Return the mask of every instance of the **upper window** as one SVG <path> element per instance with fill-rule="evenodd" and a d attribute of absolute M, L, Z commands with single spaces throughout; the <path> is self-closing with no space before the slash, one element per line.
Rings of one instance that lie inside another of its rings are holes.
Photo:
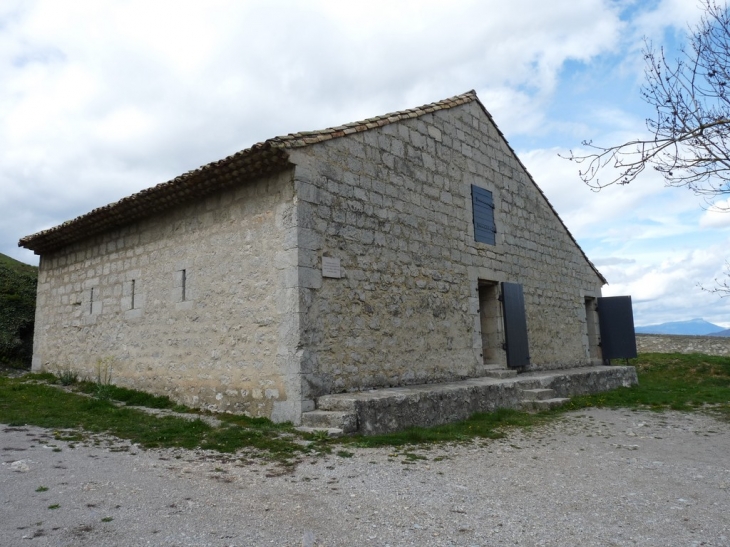
<path fill-rule="evenodd" d="M 474 185 L 471 185 L 474 231 L 475 241 L 492 245 L 496 245 L 496 228 L 494 220 L 494 204 L 492 192 Z"/>

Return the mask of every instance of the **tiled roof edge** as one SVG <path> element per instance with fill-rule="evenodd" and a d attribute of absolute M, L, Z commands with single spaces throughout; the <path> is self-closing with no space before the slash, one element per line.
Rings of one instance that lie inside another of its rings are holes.
<path fill-rule="evenodd" d="M 418 107 L 316 131 L 300 132 L 272 138 L 220 160 L 205 165 L 166 182 L 141 191 L 51 228 L 22 238 L 17 245 L 33 250 L 37 254 L 48 252 L 77 241 L 158 213 L 192 199 L 201 197 L 232 184 L 241 177 L 257 176 L 289 165 L 285 149 L 299 148 L 379 127 L 478 100 L 476 92 L 472 90 L 463 94 Z"/>
<path fill-rule="evenodd" d="M 375 117 L 338 126 L 315 131 L 299 132 L 273 138 L 265 141 L 273 146 L 280 146 L 288 148 L 297 148 L 365 131 L 401 121 L 420 117 L 426 114 L 451 108 L 478 100 L 476 92 L 472 90 L 463 94 L 406 110 L 390 113 Z"/>
<path fill-rule="evenodd" d="M 121 227 L 135 221 L 164 211 L 178 205 L 202 198 L 218 190 L 234 185 L 242 179 L 259 176 L 285 169 L 291 165 L 288 160 L 288 153 L 282 149 L 261 143 L 250 148 L 181 175 L 169 181 L 146 189 L 99 208 L 49 229 L 21 238 L 17 245 L 33 250 L 37 254 L 52 251 L 61 247 L 106 231 Z"/>

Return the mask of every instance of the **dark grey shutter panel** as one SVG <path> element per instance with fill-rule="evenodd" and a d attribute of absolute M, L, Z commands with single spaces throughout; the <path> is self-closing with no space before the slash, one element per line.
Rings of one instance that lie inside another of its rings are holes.
<path fill-rule="evenodd" d="M 489 191 L 474 185 L 471 186 L 472 194 L 473 216 L 475 240 L 479 242 L 495 245 L 495 240 L 496 228 L 494 220 L 494 205 L 492 193 Z"/>
<path fill-rule="evenodd" d="M 637 356 L 637 351 L 631 300 L 631 296 L 617 296 L 615 297 L 602 297 L 597 299 L 602 356 L 604 360 L 623 358 L 633 358 Z"/>
<path fill-rule="evenodd" d="M 529 365 L 530 360 L 524 299 L 522 285 L 502 282 L 502 303 L 503 307 L 507 363 L 510 368 L 521 368 Z"/>

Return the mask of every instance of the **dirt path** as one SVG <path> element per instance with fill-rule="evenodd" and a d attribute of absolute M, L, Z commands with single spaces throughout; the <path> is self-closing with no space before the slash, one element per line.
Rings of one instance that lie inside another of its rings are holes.
<path fill-rule="evenodd" d="M 334 455 L 302 462 L 292 474 L 278 475 L 276 467 L 198 452 L 167 450 L 142 450 L 115 442 L 113 448 L 75 445 L 53 439 L 52 432 L 38 428 L 0 426 L 0 546 L 242 546 L 257 545 L 316 546 L 487 545 L 604 546 L 730 546 L 730 425 L 699 414 L 591 410 L 570 415 L 560 422 L 501 440 L 417 450 L 356 449 L 350 458 Z"/>

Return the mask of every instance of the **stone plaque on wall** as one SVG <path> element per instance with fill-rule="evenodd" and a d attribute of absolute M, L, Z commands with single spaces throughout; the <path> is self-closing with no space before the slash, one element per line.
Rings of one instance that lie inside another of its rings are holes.
<path fill-rule="evenodd" d="M 341 278 L 340 258 L 322 257 L 322 276 L 330 278 Z"/>

